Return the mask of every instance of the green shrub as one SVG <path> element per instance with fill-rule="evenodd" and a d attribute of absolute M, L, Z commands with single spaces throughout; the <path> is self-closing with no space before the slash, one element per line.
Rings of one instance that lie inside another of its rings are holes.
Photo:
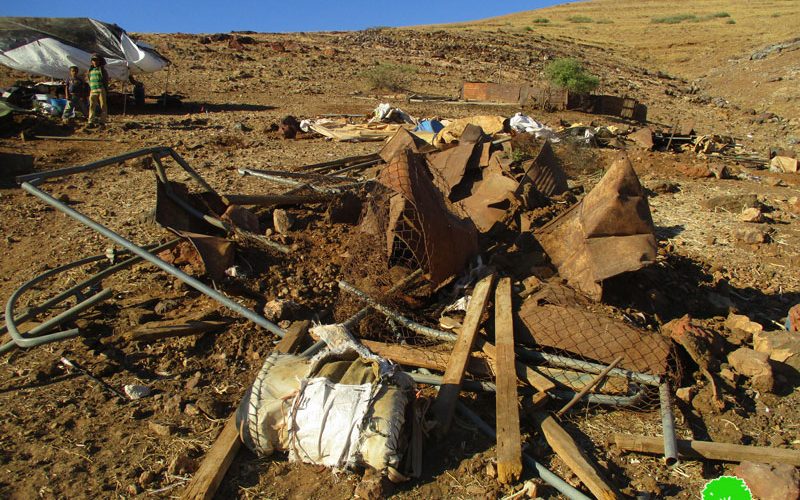
<path fill-rule="evenodd" d="M 567 18 L 567 20 L 573 23 L 591 23 L 593 22 L 592 18 L 585 16 L 571 16 Z"/>
<path fill-rule="evenodd" d="M 525 26 L 527 27 L 524 27 L 524 31 L 533 31 L 533 27 L 529 26 Z"/>
<path fill-rule="evenodd" d="M 672 16 L 653 18 L 651 20 L 652 23 L 663 24 L 678 24 L 684 21 L 697 21 L 698 19 L 696 15 L 690 14 L 678 14 Z"/>
<path fill-rule="evenodd" d="M 547 18 L 545 18 L 539 17 L 532 20 L 531 22 L 535 24 L 547 24 L 551 21 Z"/>
<path fill-rule="evenodd" d="M 614 21 L 610 19 L 599 19 L 595 21 L 595 23 L 600 24 L 614 24 Z"/>
<path fill-rule="evenodd" d="M 723 11 L 724 12 L 718 12 L 710 14 L 705 17 L 710 18 L 728 18 L 732 16 L 728 13 Z"/>
<path fill-rule="evenodd" d="M 554 85 L 575 93 L 587 93 L 597 88 L 599 84 L 599 78 L 586 70 L 578 60 L 570 58 L 559 58 L 549 63 L 545 68 L 545 74 L 548 80 Z"/>
<path fill-rule="evenodd" d="M 726 24 L 736 24 L 736 21 L 733 19 L 728 19 L 726 22 Z"/>
<path fill-rule="evenodd" d="M 392 91 L 397 91 L 404 90 L 409 82 L 410 75 L 416 73 L 417 69 L 412 66 L 398 64 L 384 63 L 379 63 L 374 66 L 361 72 L 361 77 L 366 80 L 371 89 L 380 89 Z"/>

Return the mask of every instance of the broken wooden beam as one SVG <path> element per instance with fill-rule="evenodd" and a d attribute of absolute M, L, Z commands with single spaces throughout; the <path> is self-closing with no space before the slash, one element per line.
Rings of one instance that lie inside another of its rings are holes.
<path fill-rule="evenodd" d="M 553 416 L 541 413 L 535 417 L 546 440 L 556 454 L 576 475 L 597 499 L 615 499 L 620 497 L 604 476 L 599 472 L 594 464 L 586 455 L 570 435 Z"/>
<path fill-rule="evenodd" d="M 359 341 L 372 352 L 397 364 L 443 372 L 446 371 L 450 351 L 433 347 L 425 347 L 386 343 L 366 340 Z M 493 372 L 487 363 L 487 359 L 471 357 L 468 362 L 467 371 L 473 375 L 484 377 L 491 376 Z"/>
<path fill-rule="evenodd" d="M 455 343 L 443 379 L 443 384 L 432 407 L 432 412 L 437 422 L 437 432 L 440 437 L 446 434 L 449 430 L 460 390 L 463 377 L 477 333 L 480 327 L 483 314 L 488 303 L 494 281 L 494 274 L 484 278 L 476 285 L 466 314 L 461 333 Z"/>
<path fill-rule="evenodd" d="M 497 466 L 498 481 L 503 484 L 509 484 L 520 479 L 522 471 L 522 457 L 518 401 L 517 396 L 517 377 L 515 366 L 513 312 L 511 300 L 511 278 L 502 278 L 497 285 L 495 295 L 496 387 L 497 385 L 496 400 Z"/>
<path fill-rule="evenodd" d="M 548 391 L 555 388 L 555 384 L 549 379 L 533 368 L 520 361 L 515 360 L 514 365 L 516 369 L 517 376 L 524 382 L 540 391 Z M 479 340 L 481 349 L 487 356 L 492 364 L 496 358 L 496 346 L 490 342 L 483 340 Z"/>
<path fill-rule="evenodd" d="M 800 450 L 752 446 L 705 441 L 685 440 L 677 440 L 678 456 L 683 459 L 703 459 L 727 462 L 736 462 L 749 461 L 763 463 L 781 463 L 800 466 Z M 662 455 L 664 451 L 664 442 L 661 437 L 624 434 L 614 434 L 613 441 L 620 450 Z"/>
<path fill-rule="evenodd" d="M 208 321 L 195 320 L 177 323 L 173 321 L 161 322 L 152 322 L 146 323 L 140 327 L 125 333 L 124 336 L 127 340 L 136 341 L 153 341 L 171 337 L 186 336 L 212 332 L 220 330 L 231 324 L 231 321 Z"/>
<path fill-rule="evenodd" d="M 242 443 L 239 437 L 239 432 L 236 421 L 236 411 L 227 420 L 222 431 L 206 454 L 198 469 L 181 496 L 181 500 L 211 500 L 214 496 Z M 289 353 L 298 350 L 306 336 L 311 323 L 310 321 L 295 321 L 275 348 L 278 352 Z"/>
<path fill-rule="evenodd" d="M 236 420 L 235 411 L 227 421 L 222 431 L 212 446 L 206 454 L 200 466 L 193 476 L 186 489 L 180 497 L 184 500 L 211 500 L 216 492 L 241 445 Z"/>
<path fill-rule="evenodd" d="M 279 352 L 284 353 L 294 353 L 298 351 L 306 338 L 308 331 L 312 324 L 310 320 L 294 321 L 287 330 L 285 336 L 277 345 L 275 349 Z"/>

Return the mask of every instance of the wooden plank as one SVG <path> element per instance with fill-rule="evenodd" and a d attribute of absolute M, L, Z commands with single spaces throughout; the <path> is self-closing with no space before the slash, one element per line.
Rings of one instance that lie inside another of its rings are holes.
<path fill-rule="evenodd" d="M 451 352 L 433 347 L 425 347 L 385 343 L 376 341 L 362 340 L 360 342 L 372 352 L 397 364 L 428 369 L 442 372 L 446 371 L 449 356 Z M 473 375 L 484 376 L 492 376 L 493 372 L 487 363 L 487 359 L 471 357 L 468 362 L 467 371 Z"/>
<path fill-rule="evenodd" d="M 496 377 L 496 428 L 498 481 L 503 484 L 508 484 L 518 480 L 522 472 L 522 457 L 517 386 L 517 376 L 514 364 L 515 359 L 514 342 L 513 313 L 511 299 L 511 278 L 502 278 L 498 283 L 495 294 L 495 303 Z"/>
<path fill-rule="evenodd" d="M 237 453 L 241 446 L 241 442 L 236 422 L 236 412 L 234 411 L 227 421 L 222 431 L 206 454 L 200 466 L 181 496 L 181 500 L 208 500 L 212 499 Z M 293 323 L 288 331 L 275 348 L 278 352 L 287 353 L 297 349 L 308 331 L 311 321 L 299 321 Z"/>
<path fill-rule="evenodd" d="M 295 353 L 300 347 L 305 339 L 311 324 L 310 320 L 294 321 L 287 330 L 285 335 L 276 346 L 276 351 L 283 353 Z"/>
<path fill-rule="evenodd" d="M 489 300 L 494 280 L 493 274 L 484 278 L 476 285 L 466 314 L 461 333 L 456 341 L 448 363 L 438 395 L 432 406 L 433 415 L 438 423 L 437 434 L 441 437 L 449 431 L 464 373 L 483 315 Z"/>
<path fill-rule="evenodd" d="M 236 423 L 235 411 L 229 418 L 217 439 L 206 454 L 200 466 L 181 496 L 185 500 L 211 500 L 216 492 L 241 445 L 238 429 Z"/>
<path fill-rule="evenodd" d="M 704 441 L 684 440 L 677 440 L 679 457 L 683 459 L 703 459 L 730 462 L 736 462 L 749 461 L 763 463 L 784 463 L 800 467 L 800 451 L 790 449 L 752 446 Z M 622 450 L 632 451 L 651 454 L 664 454 L 664 442 L 662 437 L 621 434 L 614 434 L 613 439 L 615 444 Z"/>
<path fill-rule="evenodd" d="M 127 340 L 138 341 L 153 341 L 171 337 L 195 335 L 210 332 L 221 330 L 230 324 L 230 321 L 189 321 L 178 323 L 172 322 L 153 322 L 147 323 L 136 329 L 127 332 L 123 335 Z"/>
<path fill-rule="evenodd" d="M 555 383 L 537 371 L 533 368 L 528 366 L 520 361 L 514 360 L 517 375 L 522 381 L 527 383 L 538 390 L 546 392 L 555 388 Z M 490 361 L 490 364 L 496 364 L 497 353 L 495 345 L 488 341 L 481 339 L 479 341 L 481 350 L 486 354 Z"/>
<path fill-rule="evenodd" d="M 553 416 L 539 413 L 536 419 L 541 428 L 543 435 L 552 449 L 576 475 L 597 499 L 616 499 L 620 497 L 605 477 L 602 476 L 595 466 L 573 439 L 563 428 Z"/>

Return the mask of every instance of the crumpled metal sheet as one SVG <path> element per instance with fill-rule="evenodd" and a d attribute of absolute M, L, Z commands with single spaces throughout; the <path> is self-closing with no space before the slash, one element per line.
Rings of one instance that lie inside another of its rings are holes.
<path fill-rule="evenodd" d="M 600 300 L 602 293 L 602 281 L 622 273 L 637 270 L 654 262 L 657 250 L 653 222 L 645 193 L 629 160 L 623 154 L 610 168 L 595 188 L 578 203 L 536 232 L 536 237 L 560 273 L 573 286 L 595 300 Z"/>
<path fill-rule="evenodd" d="M 494 225 L 505 217 L 515 197 L 514 193 L 519 187 L 517 181 L 504 175 L 503 170 L 498 165 L 493 165 L 483 170 L 483 179 L 473 191 L 472 195 L 460 202 L 460 206 L 466 211 L 481 233 L 488 232 Z"/>
<path fill-rule="evenodd" d="M 652 151 L 654 147 L 653 133 L 651 129 L 647 127 L 643 127 L 638 130 L 627 135 L 627 138 L 632 141 L 640 147 L 648 151 Z"/>
<path fill-rule="evenodd" d="M 464 177 L 465 173 L 470 166 L 478 164 L 479 158 L 478 152 L 480 151 L 475 143 L 461 143 L 456 146 L 443 151 L 432 153 L 428 155 L 428 161 L 432 170 L 440 175 L 445 184 L 442 188 L 447 190 L 446 194 L 450 195 L 454 187 L 458 185 Z"/>
<path fill-rule="evenodd" d="M 433 146 L 428 143 L 414 134 L 403 128 L 399 128 L 395 134 L 388 140 L 378 154 L 383 161 L 387 163 L 391 161 L 396 154 L 403 152 L 409 149 L 416 153 L 422 153 L 436 150 Z"/>
<path fill-rule="evenodd" d="M 539 151 L 534 159 L 524 163 L 525 175 L 539 192 L 549 197 L 564 193 L 568 189 L 567 176 L 563 169 L 561 168 L 550 144 L 549 141 L 544 141 Z M 524 182 L 520 182 L 520 187 L 522 188 Z M 521 195 L 521 189 L 517 193 Z"/>
<path fill-rule="evenodd" d="M 389 201 L 389 222 L 386 229 L 387 249 L 390 260 L 395 253 L 410 251 L 416 261 L 428 274 L 431 281 L 437 286 L 463 270 L 468 262 L 478 251 L 477 232 L 473 223 L 466 219 L 460 219 L 448 209 L 443 195 L 433 184 L 423 158 L 407 150 L 405 154 L 397 154 L 378 176 L 376 180 L 396 193 Z"/>
<path fill-rule="evenodd" d="M 220 234 L 220 229 L 190 214 L 167 194 L 168 189 L 172 191 L 173 195 L 184 200 L 191 206 L 201 212 L 215 216 L 225 212 L 226 208 L 225 203 L 213 193 L 208 192 L 200 193 L 190 193 L 188 187 L 182 183 L 171 181 L 167 185 L 157 180 L 156 206 L 155 221 L 163 227 L 179 231 L 188 231 L 193 233 Z"/>
<path fill-rule="evenodd" d="M 223 238 L 188 232 L 174 231 L 180 236 L 187 239 L 172 249 L 161 252 L 158 257 L 174 265 L 188 265 L 192 268 L 192 272 L 200 276 L 204 275 L 214 280 L 221 280 L 225 278 L 225 270 L 233 265 L 235 256 L 235 247 L 234 243 Z"/>
<path fill-rule="evenodd" d="M 525 344 L 542 346 L 562 350 L 585 359 L 609 364 L 620 355 L 624 358 L 618 367 L 630 370 L 658 375 L 665 374 L 671 346 L 669 340 L 658 334 L 637 330 L 620 321 L 605 317 L 581 308 L 547 304 L 539 305 L 535 297 L 529 297 L 522 305 L 519 312 L 521 324 L 515 333 L 518 341 Z"/>

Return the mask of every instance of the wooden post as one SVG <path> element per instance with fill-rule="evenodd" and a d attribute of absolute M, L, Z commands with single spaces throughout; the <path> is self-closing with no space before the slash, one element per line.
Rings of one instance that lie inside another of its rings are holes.
<path fill-rule="evenodd" d="M 205 456 L 200 466 L 181 496 L 181 500 L 211 500 L 216 492 L 241 445 L 236 420 L 236 411 L 227 420 L 222 431 Z M 276 347 L 277 352 L 287 353 L 295 351 L 299 348 L 311 324 L 311 321 L 299 321 L 293 323 L 284 337 Z"/>
<path fill-rule="evenodd" d="M 484 278 L 476 285 L 466 314 L 461 333 L 455 343 L 443 378 L 443 382 L 432 408 L 433 415 L 438 423 L 437 434 L 442 438 L 449 430 L 463 377 L 477 332 L 480 327 L 482 316 L 488 303 L 494 280 L 493 274 Z"/>
<path fill-rule="evenodd" d="M 597 470 L 594 465 L 568 433 L 563 428 L 553 416 L 539 413 L 536 418 L 544 436 L 551 448 L 578 477 L 595 497 L 599 499 L 618 499 L 618 494 L 603 476 Z"/>
<path fill-rule="evenodd" d="M 555 384 L 549 379 L 537 371 L 520 361 L 515 360 L 514 365 L 516 368 L 516 372 L 519 379 L 540 391 L 546 392 L 555 388 Z M 480 348 L 493 364 L 496 362 L 497 353 L 496 346 L 490 342 L 479 338 Z"/>
<path fill-rule="evenodd" d="M 172 321 L 163 321 L 146 323 L 140 327 L 125 333 L 124 336 L 127 340 L 138 341 L 153 341 L 171 337 L 195 335 L 220 330 L 229 325 L 231 321 L 210 321 L 192 320 L 179 323 Z"/>
<path fill-rule="evenodd" d="M 684 440 L 677 440 L 678 453 L 681 458 L 714 460 L 728 462 L 737 462 L 748 461 L 764 463 L 784 463 L 800 467 L 800 451 L 790 449 L 752 446 L 704 441 Z M 614 434 L 613 441 L 621 450 L 632 451 L 650 454 L 664 454 L 664 443 L 663 438 L 656 436 L 647 436 L 623 434 Z"/>
<path fill-rule="evenodd" d="M 498 482 L 508 484 L 518 480 L 522 472 L 522 457 L 518 401 L 517 396 L 517 376 L 515 368 L 513 313 L 511 299 L 511 278 L 502 278 L 498 283 L 495 294 L 496 386 L 496 429 Z"/>

